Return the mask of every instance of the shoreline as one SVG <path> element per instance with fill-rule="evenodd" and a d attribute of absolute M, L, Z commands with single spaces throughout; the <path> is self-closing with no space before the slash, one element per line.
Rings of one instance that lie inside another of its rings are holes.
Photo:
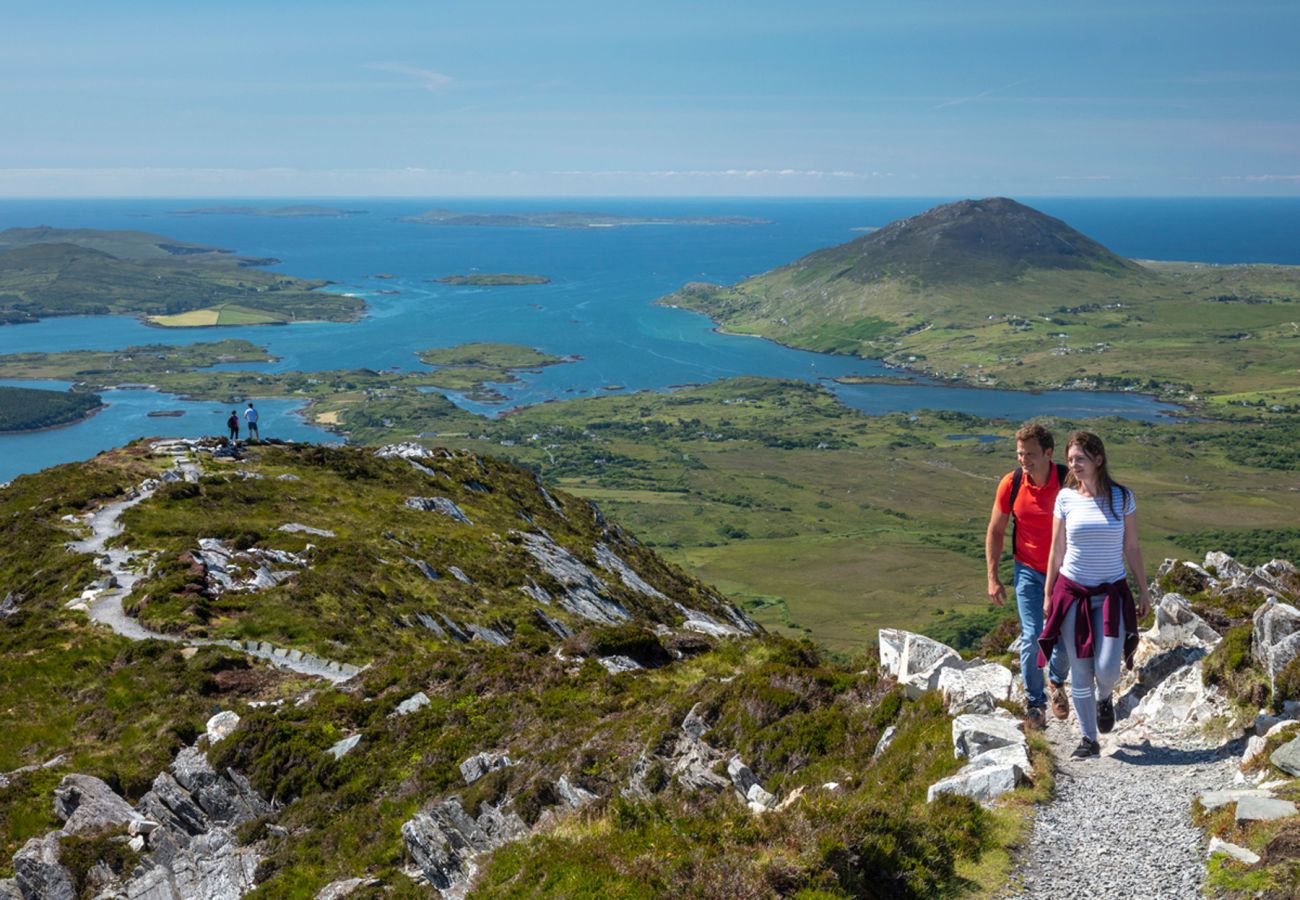
<path fill-rule="evenodd" d="M 873 383 L 898 384 L 902 386 L 924 384 L 920 379 L 927 379 L 930 387 L 1001 391 L 1037 396 L 1052 391 L 1126 395 L 1144 397 L 1156 402 L 1176 407 L 1183 415 L 1167 415 L 1171 420 L 1181 420 L 1189 415 L 1210 418 L 1206 410 L 1185 401 L 1175 400 L 1144 392 L 1108 389 L 1099 387 L 1083 388 L 1064 386 L 1049 386 L 1033 389 L 981 384 L 947 376 L 935 375 L 911 367 L 888 363 L 883 358 L 833 352 L 811 350 L 761 335 L 728 331 L 721 323 L 699 310 L 672 304 L 661 304 L 666 307 L 685 310 L 706 316 L 714 323 L 713 332 L 730 337 L 745 337 L 768 341 L 788 349 L 839 357 L 875 361 L 888 368 L 908 375 L 898 376 L 899 382 L 877 381 Z M 817 380 L 852 385 L 834 377 L 826 376 Z M 886 379 L 890 376 L 862 376 L 875 379 Z"/>

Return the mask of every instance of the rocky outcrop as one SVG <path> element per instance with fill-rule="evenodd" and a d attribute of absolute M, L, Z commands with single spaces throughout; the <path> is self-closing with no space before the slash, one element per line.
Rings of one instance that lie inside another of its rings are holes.
<path fill-rule="evenodd" d="M 527 833 L 527 826 L 517 815 L 485 803 L 478 817 L 470 817 L 456 797 L 431 805 L 403 824 L 401 831 L 408 851 L 419 875 L 447 898 L 462 898 L 475 869 L 473 859 Z"/>
<path fill-rule="evenodd" d="M 127 824 L 138 817 L 133 808 L 100 779 L 85 774 L 71 774 L 64 777 L 54 793 L 54 812 L 63 822 L 63 831 L 68 834 L 96 833 Z"/>
<path fill-rule="evenodd" d="M 1253 615 L 1251 654 L 1269 677 L 1271 690 L 1276 688 L 1276 676 L 1300 653 L 1300 609 L 1271 597 Z"/>
<path fill-rule="evenodd" d="M 404 504 L 407 508 L 419 511 L 436 512 L 462 524 L 472 525 L 472 521 L 464 513 L 455 502 L 445 497 L 422 497 L 415 496 L 407 498 Z"/>
<path fill-rule="evenodd" d="M 308 567 L 308 553 L 296 554 L 285 551 L 265 549 L 255 547 L 240 551 L 228 543 L 214 538 L 200 538 L 199 549 L 189 551 L 193 562 L 198 565 L 210 596 L 217 597 L 228 591 L 241 592 L 269 590 Z"/>
<path fill-rule="evenodd" d="M 543 533 L 527 532 L 511 532 L 522 540 L 524 548 L 547 574 L 561 586 L 563 592 L 558 599 L 559 604 L 570 612 L 590 620 L 606 624 L 617 624 L 628 620 L 631 616 L 622 604 L 608 596 L 609 588 L 590 568 Z"/>
<path fill-rule="evenodd" d="M 63 823 L 61 830 L 28 841 L 14 857 L 16 889 L 24 900 L 77 897 L 73 877 L 60 860 L 60 840 L 71 834 L 98 834 L 125 826 L 132 848 L 141 854 L 137 868 L 121 880 L 104 866 L 95 867 L 101 896 L 137 900 L 233 900 L 252 890 L 259 855 L 255 847 L 240 847 L 234 833 L 239 826 L 272 812 L 274 808 L 259 796 L 238 772 L 216 773 L 197 745 L 181 751 L 134 808 L 98 778 L 81 774 L 67 775 L 54 792 L 54 812 Z"/>

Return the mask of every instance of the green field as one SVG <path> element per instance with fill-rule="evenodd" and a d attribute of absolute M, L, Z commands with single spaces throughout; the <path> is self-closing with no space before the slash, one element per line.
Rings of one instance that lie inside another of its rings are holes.
<path fill-rule="evenodd" d="M 591 498 L 676 563 L 748 606 L 757 619 L 782 634 L 809 636 L 833 650 L 852 654 L 868 647 L 880 626 L 922 628 L 956 612 L 971 615 L 986 610 L 982 540 L 997 480 L 1014 466 L 1013 422 L 991 422 L 949 412 L 869 417 L 844 407 L 819 387 L 756 379 L 738 379 L 670 394 L 650 393 L 576 400 L 524 409 L 503 420 L 473 427 L 489 441 L 446 435 L 431 441 L 519 459 L 566 489 Z M 1300 490 L 1300 462 L 1288 448 L 1300 441 L 1300 423 L 1244 424 L 1185 422 L 1154 425 L 1111 419 L 1082 423 L 1048 421 L 1060 439 L 1083 423 L 1107 439 L 1116 476 L 1136 490 L 1145 557 L 1151 573 L 1165 556 L 1189 556 L 1179 537 L 1212 529 L 1275 529 L 1294 526 L 1294 506 Z M 990 444 L 949 438 L 970 433 L 1001 434 L 1004 440 Z M 415 433 L 422 426 L 399 418 L 390 433 Z"/>
<path fill-rule="evenodd" d="M 148 316 L 148 322 L 163 327 L 198 327 L 279 324 L 286 324 L 288 320 L 285 316 L 233 304 L 223 304 L 218 306 L 194 310 L 174 315 Z"/>

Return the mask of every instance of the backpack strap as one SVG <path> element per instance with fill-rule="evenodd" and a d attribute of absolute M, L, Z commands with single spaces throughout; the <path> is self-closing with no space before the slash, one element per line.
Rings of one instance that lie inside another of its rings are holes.
<path fill-rule="evenodd" d="M 1010 500 L 1012 527 L 1012 552 L 1013 558 L 1017 552 L 1016 537 L 1016 518 L 1014 508 L 1015 501 L 1021 487 L 1023 478 L 1023 469 L 1017 468 L 1012 474 L 1012 478 L 1010 494 Z M 1058 489 L 1064 486 L 1068 471 L 1067 465 L 1061 463 L 1055 463 L 1053 467 L 1055 468 L 1058 480 Z"/>
<path fill-rule="evenodd" d="M 1023 470 L 1017 467 L 1012 474 L 1009 505 L 1012 525 L 1012 556 L 1015 557 L 1017 550 L 1017 523 L 1015 514 L 1014 505 L 1022 483 L 1023 477 Z"/>

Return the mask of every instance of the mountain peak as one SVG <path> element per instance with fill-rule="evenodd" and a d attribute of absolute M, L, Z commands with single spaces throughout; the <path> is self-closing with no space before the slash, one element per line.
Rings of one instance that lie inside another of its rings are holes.
<path fill-rule="evenodd" d="M 837 276 L 863 283 L 889 279 L 900 279 L 931 283 L 1007 281 L 1017 278 L 1030 269 L 1076 269 L 1115 273 L 1137 269 L 1135 265 L 1057 219 L 1009 198 L 995 197 L 943 204 L 845 244 L 814 253 L 793 264 L 797 267 L 841 263 L 844 267 Z"/>

